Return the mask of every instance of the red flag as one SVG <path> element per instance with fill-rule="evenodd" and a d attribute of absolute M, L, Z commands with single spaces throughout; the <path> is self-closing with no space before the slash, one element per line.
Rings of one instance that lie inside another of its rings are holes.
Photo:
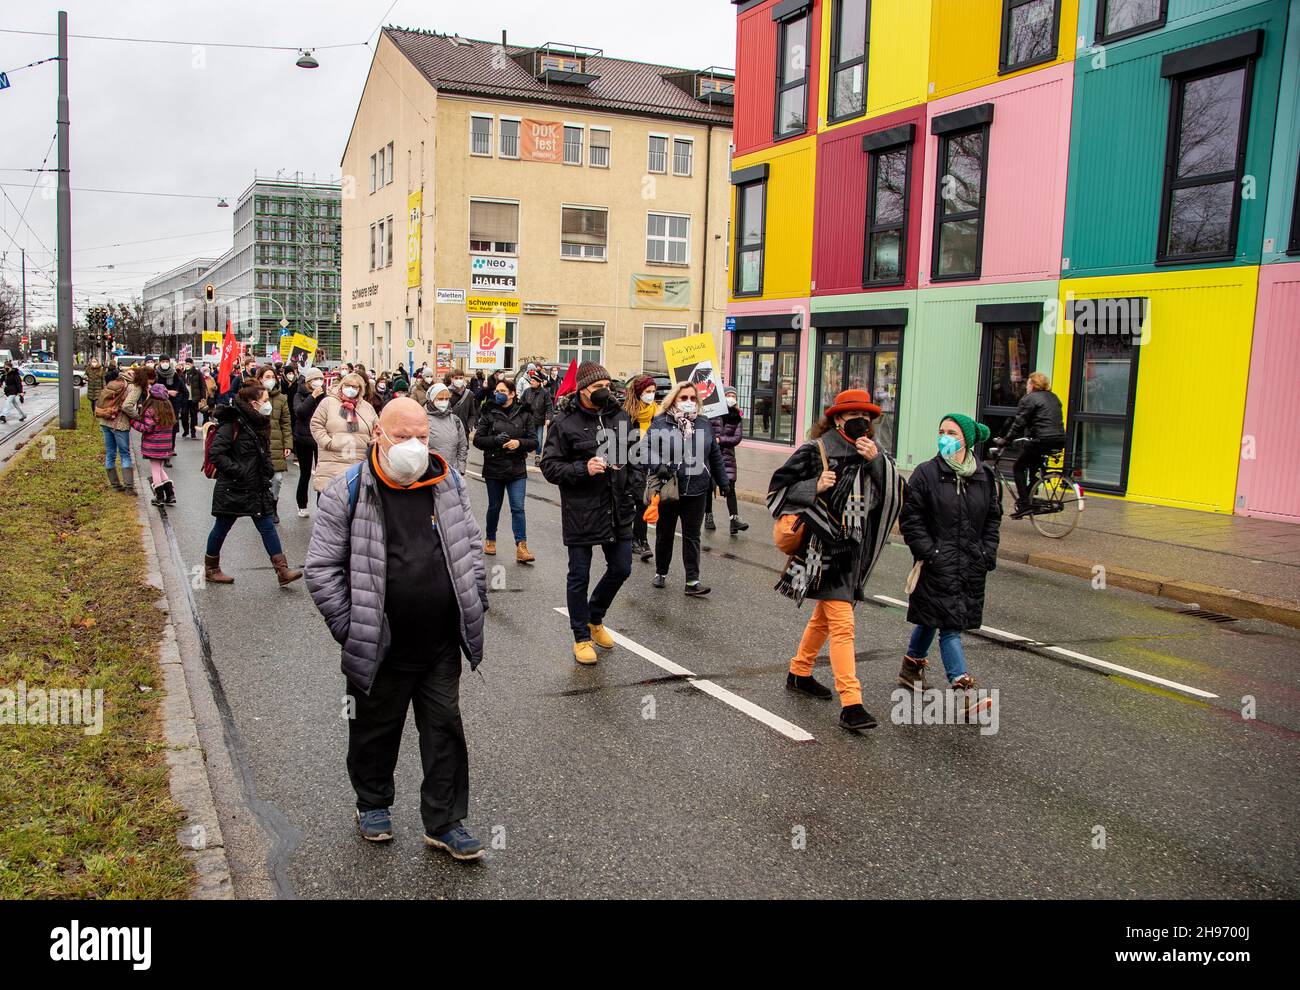
<path fill-rule="evenodd" d="M 557 398 L 565 395 L 576 390 L 577 362 L 576 358 L 572 360 L 560 385 L 557 392 Z"/>
<path fill-rule="evenodd" d="M 229 317 L 222 346 L 218 375 L 219 392 L 224 393 L 229 390 L 231 377 L 236 358 L 237 345 Z"/>

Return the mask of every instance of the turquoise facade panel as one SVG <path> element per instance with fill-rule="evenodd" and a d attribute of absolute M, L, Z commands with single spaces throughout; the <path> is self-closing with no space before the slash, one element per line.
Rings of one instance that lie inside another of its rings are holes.
<path fill-rule="evenodd" d="M 1287 250 L 1294 217 L 1297 184 L 1300 180 L 1300 3 L 1293 3 L 1291 7 L 1280 86 L 1276 133 L 1267 198 L 1261 261 L 1266 264 L 1295 262 L 1300 259 L 1300 251 L 1288 255 Z"/>

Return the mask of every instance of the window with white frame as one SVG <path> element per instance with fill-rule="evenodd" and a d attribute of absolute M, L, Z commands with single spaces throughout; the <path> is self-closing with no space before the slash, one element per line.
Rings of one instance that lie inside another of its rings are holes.
<path fill-rule="evenodd" d="M 394 181 L 395 173 L 394 146 L 394 142 L 389 142 L 386 147 L 385 152 L 385 173 L 386 175 L 385 184 L 390 184 Z"/>
<path fill-rule="evenodd" d="M 373 194 L 376 190 L 377 186 L 377 168 L 378 170 L 377 154 L 372 154 L 369 159 L 369 192 Z"/>
<path fill-rule="evenodd" d="M 562 211 L 562 257 L 572 259 L 605 260 L 607 252 L 608 226 L 608 210 L 603 208 L 563 206 Z"/>
<path fill-rule="evenodd" d="M 653 213 L 648 213 L 646 251 L 646 262 L 665 264 L 684 265 L 689 264 L 690 216 Z"/>
<path fill-rule="evenodd" d="M 584 128 L 581 126 L 565 124 L 564 128 L 563 149 L 564 155 L 563 160 L 565 165 L 581 165 L 583 161 Z"/>
<path fill-rule="evenodd" d="M 370 270 L 375 270 L 377 266 L 377 246 L 378 242 L 377 235 L 377 224 L 373 223 L 370 226 Z"/>
<path fill-rule="evenodd" d="M 516 254 L 518 250 L 519 230 L 519 204 L 515 202 L 471 199 L 470 208 L 469 251 L 477 253 Z"/>
<path fill-rule="evenodd" d="M 651 173 L 667 173 L 667 155 L 668 137 L 661 135 L 650 135 L 648 142 L 648 155 L 647 170 Z"/>
<path fill-rule="evenodd" d="M 590 159 L 589 163 L 591 167 L 608 168 L 610 164 L 610 153 L 611 133 L 610 129 L 601 127 L 592 127 L 590 135 Z"/>
<path fill-rule="evenodd" d="M 387 243 L 387 223 L 386 219 L 382 219 L 377 222 L 376 268 L 382 268 L 386 266 L 386 260 L 385 251 Z"/>
<path fill-rule="evenodd" d="M 517 347 L 517 340 L 518 320 L 514 318 L 505 318 L 505 341 L 502 350 L 503 368 L 512 370 L 515 366 L 515 358 Z M 466 340 L 470 342 L 474 340 L 472 322 L 468 317 L 466 322 L 467 330 Z"/>
<path fill-rule="evenodd" d="M 472 156 L 491 157 L 493 140 L 493 119 L 492 115 L 472 114 L 470 119 L 471 139 L 470 153 Z"/>
<path fill-rule="evenodd" d="M 664 343 L 669 340 L 679 339 L 688 333 L 686 325 L 660 325 L 648 324 L 643 327 L 643 347 L 642 372 L 648 374 L 670 374 L 665 357 Z"/>
<path fill-rule="evenodd" d="M 387 237 L 385 249 L 385 267 L 392 266 L 394 254 L 393 248 L 394 232 L 394 219 L 391 214 L 386 218 L 387 230 Z"/>
<path fill-rule="evenodd" d="M 499 155 L 503 158 L 515 159 L 519 158 L 519 148 L 520 122 L 519 118 L 508 118 L 502 117 L 499 126 L 500 138 L 500 146 Z"/>
<path fill-rule="evenodd" d="M 559 327 L 558 354 L 558 364 L 565 365 L 575 360 L 580 364 L 591 361 L 603 364 L 604 323 L 560 322 Z"/>
<path fill-rule="evenodd" d="M 692 175 L 693 159 L 693 140 L 688 138 L 674 138 L 673 145 L 673 175 L 688 176 Z"/>

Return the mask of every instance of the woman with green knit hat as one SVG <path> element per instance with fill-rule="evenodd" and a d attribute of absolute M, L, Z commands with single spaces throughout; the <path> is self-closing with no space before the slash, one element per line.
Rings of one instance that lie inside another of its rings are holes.
<path fill-rule="evenodd" d="M 967 670 L 960 632 L 981 626 L 987 573 L 995 568 L 1001 516 L 1000 487 L 991 467 L 978 461 L 973 448 L 990 437 L 990 429 L 966 415 L 951 412 L 940 420 L 937 439 L 938 455 L 917 467 L 908 482 L 899 528 L 921 571 L 910 596 L 907 620 L 915 626 L 897 681 L 906 688 L 927 689 L 927 654 L 938 632 L 943 666 L 952 688 L 965 691 L 965 709 L 972 715 L 989 701 L 977 702 L 974 690 L 978 685 Z"/>

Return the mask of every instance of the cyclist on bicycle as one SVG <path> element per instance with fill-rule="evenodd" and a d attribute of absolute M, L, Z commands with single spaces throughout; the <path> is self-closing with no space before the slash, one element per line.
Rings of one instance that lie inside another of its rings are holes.
<path fill-rule="evenodd" d="M 992 446 L 1003 448 L 1019 435 L 1027 439 L 1014 465 L 1014 474 L 1017 493 L 1016 506 L 1011 518 L 1021 518 L 1031 507 L 1032 472 L 1036 470 L 1040 459 L 1063 449 L 1066 442 L 1061 402 L 1050 389 L 1050 382 L 1043 372 L 1034 372 L 1028 378 L 1026 394 L 1019 401 L 1016 415 L 1005 436 L 992 440 Z"/>

